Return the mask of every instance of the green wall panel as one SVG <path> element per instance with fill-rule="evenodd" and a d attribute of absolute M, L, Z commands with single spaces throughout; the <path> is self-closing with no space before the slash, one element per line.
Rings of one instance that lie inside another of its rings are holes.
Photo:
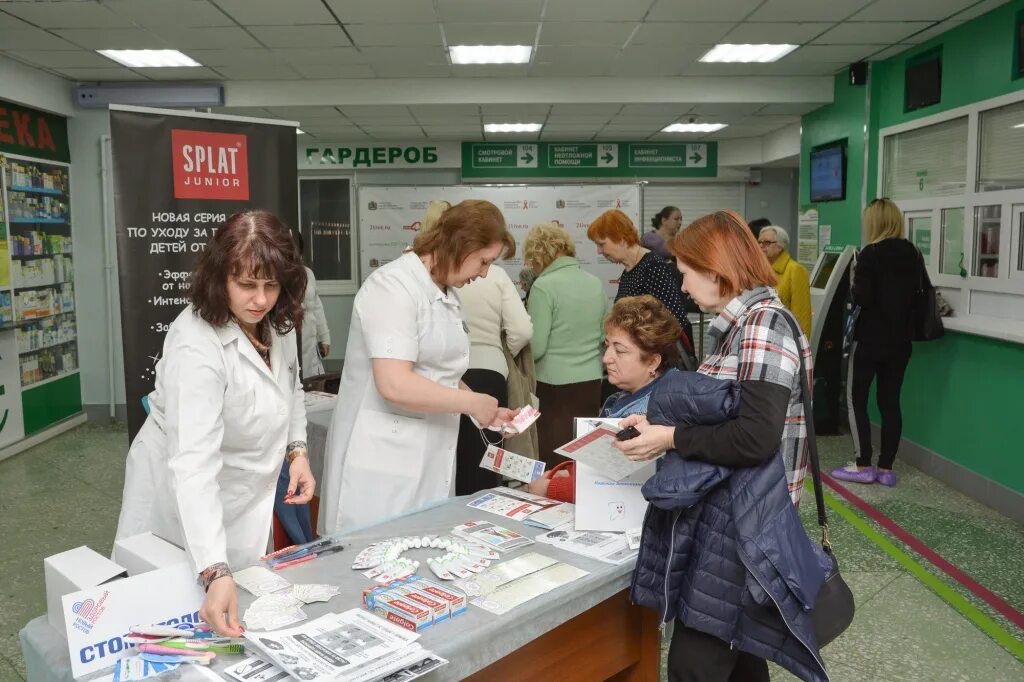
<path fill-rule="evenodd" d="M 81 412 L 82 408 L 80 374 L 72 375 L 35 388 L 29 388 L 23 391 L 22 395 L 26 436 L 42 430 L 56 422 Z"/>

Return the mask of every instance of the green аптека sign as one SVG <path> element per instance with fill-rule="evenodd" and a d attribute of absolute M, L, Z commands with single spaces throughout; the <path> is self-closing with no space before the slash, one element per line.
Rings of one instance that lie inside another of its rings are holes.
<path fill-rule="evenodd" d="M 501 143 L 464 142 L 462 146 L 462 175 L 466 178 L 534 178 L 589 177 L 626 178 L 639 177 L 715 177 L 717 173 L 717 142 L 693 143 L 573 142 Z"/>

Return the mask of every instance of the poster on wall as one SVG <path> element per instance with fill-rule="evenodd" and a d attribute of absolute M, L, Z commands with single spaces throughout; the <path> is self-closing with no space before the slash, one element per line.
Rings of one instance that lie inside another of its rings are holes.
<path fill-rule="evenodd" d="M 817 209 L 807 209 L 799 212 L 797 251 L 797 260 L 809 269 L 816 263 L 819 251 L 819 214 Z"/>
<path fill-rule="evenodd" d="M 347 178 L 312 178 L 300 178 L 300 213 L 299 228 L 304 239 L 304 256 L 307 266 L 311 268 L 319 281 L 334 281 L 349 282 L 354 281 L 352 250 L 354 244 L 351 226 L 351 180 Z"/>
<path fill-rule="evenodd" d="M 146 418 L 141 399 L 153 390 L 156 365 L 162 354 L 163 337 L 171 323 L 188 304 L 189 276 L 195 261 L 218 226 L 231 214 L 245 209 L 263 209 L 278 215 L 291 226 L 297 217 L 296 123 L 220 116 L 121 106 L 111 106 L 111 136 L 114 173 L 114 191 L 129 438 L 133 438 Z"/>
<path fill-rule="evenodd" d="M 482 199 L 494 203 L 503 213 L 508 227 L 518 244 L 515 258 L 498 261 L 514 281 L 519 283 L 525 237 L 532 225 L 544 222 L 555 222 L 563 226 L 573 238 L 577 256 L 584 269 L 600 277 L 610 298 L 615 296 L 622 267 L 597 254 L 596 246 L 587 237 L 587 230 L 591 222 L 606 210 L 618 208 L 627 214 L 635 225 L 639 225 L 641 206 L 639 185 L 622 185 L 461 186 L 360 187 L 358 195 L 359 213 L 360 274 L 363 280 L 376 269 L 400 256 L 419 230 L 427 207 L 432 200 L 442 199 L 454 204 L 466 199 Z"/>

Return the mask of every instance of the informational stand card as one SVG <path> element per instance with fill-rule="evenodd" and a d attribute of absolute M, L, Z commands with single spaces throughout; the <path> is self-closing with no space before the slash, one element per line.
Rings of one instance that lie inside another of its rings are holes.
<path fill-rule="evenodd" d="M 533 482 L 542 476 L 546 466 L 545 462 L 526 457 L 498 447 L 492 444 L 487 448 L 480 463 L 480 467 L 500 474 L 505 477 L 525 483 Z"/>
<path fill-rule="evenodd" d="M 635 559 L 639 550 L 630 548 L 625 533 L 618 533 L 587 531 L 577 531 L 560 529 L 537 536 L 537 542 L 556 546 L 564 550 L 604 562 L 618 565 Z"/>
<path fill-rule="evenodd" d="M 576 511 L 574 529 L 581 530 L 622 532 L 641 526 L 648 504 L 641 492 L 642 485 L 654 474 L 656 463 L 650 462 L 637 471 L 618 481 L 610 479 L 594 467 L 581 463 L 577 463 L 575 489 Z M 577 436 L 584 436 L 601 424 L 613 429 L 617 428 L 619 420 L 597 420 L 577 418 L 575 424 Z"/>
<path fill-rule="evenodd" d="M 649 462 L 636 462 L 628 458 L 615 447 L 617 430 L 604 425 L 596 427 L 591 431 L 556 449 L 556 453 L 592 467 L 612 481 L 619 481 L 648 466 Z"/>

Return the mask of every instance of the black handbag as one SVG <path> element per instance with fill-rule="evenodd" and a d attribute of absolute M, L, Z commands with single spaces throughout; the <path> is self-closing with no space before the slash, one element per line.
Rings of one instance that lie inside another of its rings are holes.
<path fill-rule="evenodd" d="M 929 278 L 922 254 L 918 251 L 920 272 L 918 289 L 915 293 L 912 312 L 913 320 L 913 341 L 929 341 L 938 339 L 944 336 L 944 327 L 939 310 L 936 291 Z"/>
<path fill-rule="evenodd" d="M 814 424 L 812 400 L 806 381 L 807 373 L 805 356 L 800 352 L 800 363 L 802 398 L 812 477 L 819 525 L 822 529 L 821 548 L 831 565 L 827 573 L 825 581 L 819 591 L 811 614 L 816 638 L 819 648 L 823 648 L 848 628 L 854 619 L 855 606 L 852 592 L 841 575 L 838 561 L 828 538 L 828 528 Z M 798 348 L 801 330 L 794 318 L 787 312 L 785 316 L 793 332 Z"/>

